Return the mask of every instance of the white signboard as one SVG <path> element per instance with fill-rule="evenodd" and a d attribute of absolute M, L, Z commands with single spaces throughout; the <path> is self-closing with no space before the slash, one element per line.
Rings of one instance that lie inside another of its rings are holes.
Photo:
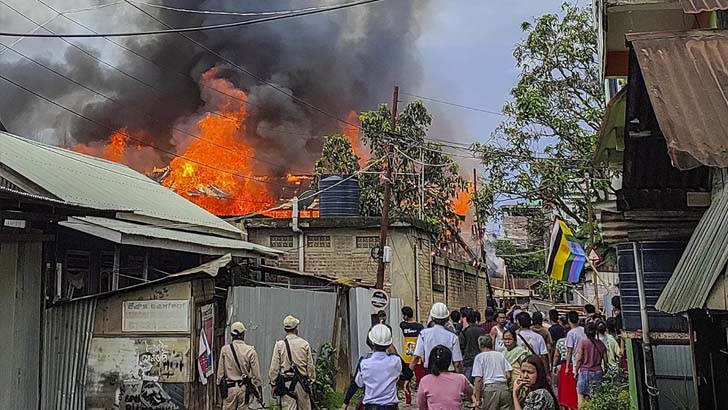
<path fill-rule="evenodd" d="M 189 300 L 142 300 L 140 301 L 126 301 L 123 303 L 122 322 L 122 332 L 189 332 Z"/>

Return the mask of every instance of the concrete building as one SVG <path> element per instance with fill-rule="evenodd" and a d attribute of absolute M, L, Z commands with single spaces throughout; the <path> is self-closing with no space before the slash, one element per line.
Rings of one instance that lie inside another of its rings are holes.
<path fill-rule="evenodd" d="M 339 280 L 372 285 L 376 279 L 377 262 L 372 256 L 372 248 L 379 246 L 379 219 L 360 217 L 328 217 L 301 219 L 299 223 L 300 233 L 293 232 L 290 219 L 256 217 L 242 220 L 239 226 L 247 231 L 248 241 L 285 252 L 279 258 L 280 266 L 304 272 L 335 277 Z M 419 321 L 426 321 L 432 302 L 444 301 L 452 310 L 467 305 L 485 309 L 486 293 L 485 271 L 480 272 L 463 258 L 459 259 L 435 247 L 433 228 L 420 221 L 404 222 L 400 221 L 391 223 L 387 245 L 392 248 L 392 262 L 388 264 L 385 273 L 385 287 L 392 297 L 402 298 L 404 305 L 413 307 Z"/>

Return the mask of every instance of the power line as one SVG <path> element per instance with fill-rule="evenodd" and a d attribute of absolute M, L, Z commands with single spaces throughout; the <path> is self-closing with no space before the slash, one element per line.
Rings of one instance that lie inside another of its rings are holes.
<path fill-rule="evenodd" d="M 206 51 L 229 64 L 238 70 L 254 78 L 260 82 L 270 87 L 280 93 L 303 105 L 312 109 L 330 118 L 342 123 L 361 129 L 361 127 L 346 120 L 339 118 L 335 115 L 328 112 L 290 93 L 278 86 L 248 70 L 231 60 L 218 53 L 201 43 L 193 39 L 183 32 L 178 32 L 179 35 Z M 127 0 L 124 0 L 130 5 L 157 22 L 170 29 L 173 29 L 168 24 L 132 3 Z M 382 0 L 366 0 L 355 4 L 361 4 L 370 3 Z M 347 7 L 351 7 L 355 3 L 352 3 Z"/>
<path fill-rule="evenodd" d="M 283 15 L 279 15 L 257 19 L 240 21 L 229 23 L 194 27 L 174 28 L 159 30 L 136 32 L 103 33 L 99 34 L 79 33 L 44 34 L 34 33 L 0 32 L 0 36 L 15 37 L 56 38 L 60 37 L 67 38 L 86 38 L 109 37 L 127 37 L 192 32 L 198 32 L 224 29 L 251 25 L 321 13 L 348 8 L 378 2 L 383 0 L 364 0 L 355 2 L 332 6 L 322 9 L 311 10 L 302 12 Z"/>
<path fill-rule="evenodd" d="M 456 107 L 464 109 L 486 113 L 506 117 L 510 117 L 507 115 L 496 111 L 480 108 L 464 105 L 443 100 L 434 98 L 426 97 L 414 94 L 403 92 L 402 94 L 412 97 L 430 101 L 442 104 Z"/>
<path fill-rule="evenodd" d="M 279 184 L 273 182 L 262 180 L 256 178 L 222 169 L 172 152 L 161 148 L 134 137 L 125 132 L 121 132 L 125 137 L 141 145 L 149 147 L 177 158 L 180 158 L 192 163 L 221 172 L 244 179 L 266 184 L 274 185 L 286 188 L 294 188 L 295 186 Z M 0 78 L 13 85 L 53 105 L 99 126 L 114 132 L 115 130 L 93 119 L 62 105 L 14 81 L 0 74 Z"/>
<path fill-rule="evenodd" d="M 136 0 L 129 0 L 130 2 L 138 4 L 142 6 L 184 13 L 195 14 L 230 16 L 242 16 L 246 17 L 255 16 L 278 15 L 282 15 L 298 13 L 306 11 L 319 10 L 325 10 L 333 6 L 320 6 L 304 8 L 301 9 L 257 12 L 245 12 L 223 11 L 202 10 L 173 7 L 158 4 L 148 3 Z M 116 3 L 124 2 L 121 0 Z"/>
<path fill-rule="evenodd" d="M 93 59 L 119 72 L 125 76 L 146 86 L 155 92 L 157 96 L 161 96 L 162 92 L 152 85 L 147 83 L 92 54 L 65 39 L 61 40 Z M 89 88 L 82 84 L 44 65 L 21 53 L 9 46 L 1 45 L 6 48 L 1 51 L 8 49 L 35 63 L 104 98 L 120 105 L 120 103 L 109 97 Z M 233 152 L 229 148 L 212 142 L 175 127 L 171 126 L 169 127 L 194 138 L 200 139 L 218 147 Z M 279 167 L 285 167 L 285 165 L 262 159 L 252 155 L 248 155 L 235 151 L 235 153 L 249 158 L 255 160 Z M 198 86 L 206 87 L 223 94 L 250 105 L 255 105 L 235 96 L 205 85 L 199 82 Z M 105 39 L 146 60 L 155 65 L 158 65 L 151 60 L 144 57 L 132 50 L 110 39 Z M 21 12 L 1 0 L 0 3 L 4 4 L 34 24 L 39 24 Z M 221 113 L 213 111 L 206 111 L 205 113 L 236 121 L 237 119 Z M 38 0 L 41 4 L 62 16 L 62 13 L 42 0 Z M 90 31 L 94 32 L 92 29 L 64 15 L 64 18 Z M 185 79 L 189 79 L 187 75 L 181 74 Z M 148 117 L 154 119 L 150 114 L 144 114 Z M 51 32 L 51 30 L 44 28 L 44 30 Z"/>

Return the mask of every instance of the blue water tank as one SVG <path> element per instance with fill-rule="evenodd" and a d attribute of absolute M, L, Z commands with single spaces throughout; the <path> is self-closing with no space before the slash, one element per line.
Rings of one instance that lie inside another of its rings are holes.
<path fill-rule="evenodd" d="M 321 217 L 354 216 L 360 215 L 359 208 L 359 199 L 360 189 L 357 176 L 351 177 L 347 175 L 328 175 L 321 178 L 319 185 L 319 189 L 324 191 L 319 194 L 319 209 Z"/>

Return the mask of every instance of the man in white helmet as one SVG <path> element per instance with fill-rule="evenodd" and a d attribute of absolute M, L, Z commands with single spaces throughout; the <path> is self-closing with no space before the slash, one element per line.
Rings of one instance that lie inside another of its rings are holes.
<path fill-rule="evenodd" d="M 223 403 L 223 410 L 247 410 L 255 399 L 261 401 L 260 388 L 262 384 L 259 361 L 257 353 L 253 346 L 246 344 L 244 340 L 246 329 L 242 322 L 234 322 L 230 328 L 232 342 L 228 345 L 222 346 L 217 374 L 217 385 L 226 384 L 227 388 L 227 395 Z"/>
<path fill-rule="evenodd" d="M 300 321 L 296 318 L 289 315 L 283 320 L 283 327 L 286 333 L 285 339 L 276 343 L 274 349 L 269 372 L 269 379 L 273 385 L 273 394 L 280 398 L 282 410 L 310 410 L 312 406 L 311 399 L 311 391 L 315 378 L 315 363 L 312 356 L 312 349 L 307 341 L 297 335 Z"/>
<path fill-rule="evenodd" d="M 412 361 L 411 360 L 410 367 L 412 371 L 421 360 L 429 373 L 428 364 L 428 358 L 432 349 L 438 345 L 442 345 L 450 349 L 452 353 L 452 359 L 455 370 L 459 373 L 463 373 L 462 362 L 463 359 L 458 337 L 443 326 L 449 321 L 450 313 L 446 305 L 439 302 L 432 306 L 430 314 L 434 326 L 430 328 L 422 330 L 419 335 Z"/>
<path fill-rule="evenodd" d="M 364 389 L 364 397 L 363 402 L 365 410 L 396 410 L 398 405 L 397 386 L 398 380 L 409 381 L 413 375 L 406 366 L 400 356 L 395 353 L 387 353 L 387 349 L 392 345 L 392 331 L 387 325 L 377 324 L 368 332 L 368 338 L 373 352 L 360 360 L 354 380 L 357 386 Z"/>

